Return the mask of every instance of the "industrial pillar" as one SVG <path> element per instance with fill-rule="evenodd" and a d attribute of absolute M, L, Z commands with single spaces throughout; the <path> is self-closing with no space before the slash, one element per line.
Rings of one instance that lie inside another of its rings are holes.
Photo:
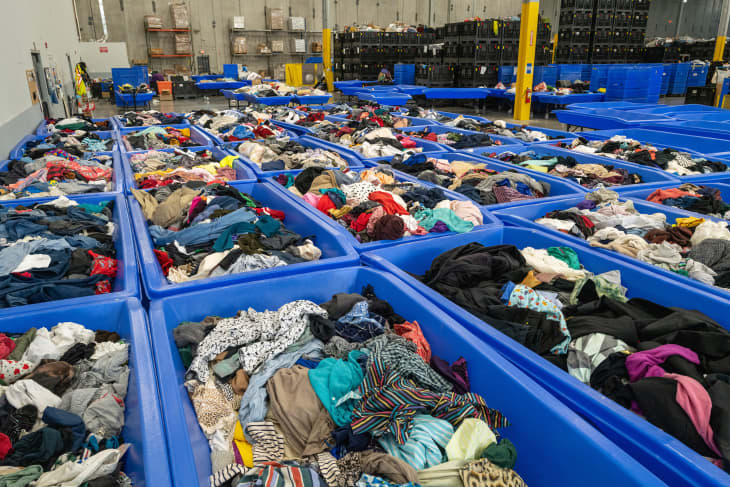
<path fill-rule="evenodd" d="M 334 88 L 333 84 L 334 78 L 332 67 L 332 33 L 330 27 L 330 4 L 329 0 L 322 0 L 322 48 L 323 68 L 328 92 L 333 92 Z"/>
<path fill-rule="evenodd" d="M 730 0 L 723 0 L 722 4 L 720 20 L 716 39 L 716 43 L 713 57 L 713 61 L 722 61 L 723 59 L 724 50 L 727 37 L 728 25 L 730 21 Z"/>
<path fill-rule="evenodd" d="M 522 0 L 521 23 L 519 42 L 517 76 L 514 110 L 514 120 L 530 120 L 531 98 L 535 55 L 537 23 L 539 12 L 539 0 Z"/>

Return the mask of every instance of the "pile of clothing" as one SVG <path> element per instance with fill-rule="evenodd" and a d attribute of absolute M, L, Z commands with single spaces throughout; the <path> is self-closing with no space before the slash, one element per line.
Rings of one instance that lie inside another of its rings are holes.
<path fill-rule="evenodd" d="M 236 93 L 246 93 L 258 97 L 291 96 L 299 95 L 300 96 L 322 96 L 327 94 L 326 92 L 318 89 L 314 89 L 306 87 L 294 87 L 281 83 L 272 83 L 270 84 L 261 84 L 250 86 L 244 86 L 233 91 Z"/>
<path fill-rule="evenodd" d="M 397 155 L 410 155 L 421 151 L 420 147 L 417 147 L 417 142 L 407 134 L 396 132 L 386 127 L 382 127 L 376 122 L 370 120 L 354 121 L 343 123 L 333 123 L 325 120 L 310 127 L 316 137 L 353 149 L 367 158 L 391 157 Z"/>
<path fill-rule="evenodd" d="M 658 189 L 651 193 L 646 199 L 647 201 L 666 205 L 727 220 L 730 220 L 730 203 L 723 201 L 720 189 L 702 185 L 696 185 L 692 183 L 685 183 L 676 188 Z"/>
<path fill-rule="evenodd" d="M 30 328 L 23 334 L 0 334 L 0 376 L 3 380 L 0 419 L 0 485 L 20 487 L 85 486 L 92 487 L 131 486 L 131 481 L 121 470 L 123 457 L 129 447 L 121 435 L 125 422 L 125 404 L 130 372 L 128 364 L 129 346 L 117 333 L 103 330 L 93 331 L 73 322 L 62 322 L 52 327 Z"/>
<path fill-rule="evenodd" d="M 130 154 L 129 159 L 137 188 L 146 189 L 167 185 L 177 182 L 183 183 L 188 181 L 221 182 L 237 180 L 234 162 L 239 156 L 228 155 L 219 161 L 209 149 L 196 152 L 176 149 L 172 152 L 149 151 Z"/>
<path fill-rule="evenodd" d="M 88 132 L 84 130 L 78 130 L 71 132 L 56 132 L 46 137 L 25 142 L 22 158 L 27 161 L 37 159 L 43 157 L 46 152 L 59 149 L 69 154 L 79 157 L 83 157 L 85 153 L 106 152 L 112 151 L 114 147 L 115 141 L 112 137 L 102 138 L 95 132 Z"/>
<path fill-rule="evenodd" d="M 153 110 L 137 112 L 127 112 L 117 118 L 118 119 L 122 127 L 152 126 L 157 125 L 173 125 L 185 123 L 185 118 L 184 114 L 170 113 L 164 113 Z"/>
<path fill-rule="evenodd" d="M 449 131 L 442 133 L 435 133 L 432 128 L 427 126 L 418 131 L 409 131 L 408 134 L 415 137 L 449 146 L 455 149 L 463 149 L 486 146 L 501 145 L 502 141 L 492 140 L 487 134 L 481 133 L 462 133 Z"/>
<path fill-rule="evenodd" d="M 571 180 L 587 188 L 619 186 L 644 183 L 641 175 L 631 172 L 626 169 L 615 167 L 609 164 L 589 163 L 579 163 L 572 157 L 549 155 L 540 156 L 535 150 L 530 150 L 517 154 L 509 151 L 499 154 L 495 154 L 488 156 L 500 161 L 515 164 L 533 170 Z"/>
<path fill-rule="evenodd" d="M 4 308 L 71 298 L 104 294 L 112 291 L 118 267 L 114 238 L 116 227 L 112 220 L 114 208 L 114 200 L 95 204 L 80 204 L 63 196 L 55 200 L 26 207 L 20 206 L 12 208 L 0 206 L 0 277 L 0 308 Z"/>
<path fill-rule="evenodd" d="M 164 127 L 156 126 L 151 126 L 143 130 L 133 132 L 122 136 L 123 142 L 127 151 L 149 150 L 182 147 L 196 147 L 201 145 L 191 139 L 191 128 L 185 128 Z"/>
<path fill-rule="evenodd" d="M 347 117 L 349 119 L 357 121 L 361 121 L 366 120 L 377 123 L 379 126 L 383 127 L 400 128 L 410 126 L 410 120 L 406 118 L 393 115 L 389 109 L 365 106 L 357 109 L 353 109 Z"/>
<path fill-rule="evenodd" d="M 415 176 L 419 179 L 435 184 L 464 195 L 482 205 L 489 205 L 545 197 L 550 195 L 550 183 L 537 180 L 526 174 L 510 171 L 499 172 L 489 168 L 486 163 L 477 163 L 468 160 L 462 161 L 441 159 L 429 157 L 425 154 L 418 154 L 406 159 L 396 156 L 388 164 L 394 169 Z"/>
<path fill-rule="evenodd" d="M 58 119 L 47 119 L 47 130 L 51 133 L 60 131 L 63 132 L 72 132 L 77 130 L 81 130 L 89 132 L 98 131 L 106 131 L 113 130 L 114 128 L 109 120 L 105 119 L 98 121 L 93 121 L 90 117 L 75 116 L 70 118 Z"/>
<path fill-rule="evenodd" d="M 324 170 L 320 168 L 309 168 L 296 175 L 280 175 L 275 178 L 278 182 L 347 229 L 361 243 L 382 240 L 393 240 L 413 235 L 425 235 L 429 233 L 442 233 L 448 231 L 464 233 L 483 223 L 483 217 L 478 207 L 472 202 L 449 199 L 440 188 L 432 188 L 419 184 L 396 179 L 392 171 L 380 168 L 344 173 L 338 170 Z"/>
<path fill-rule="evenodd" d="M 140 205 L 143 213 L 150 226 L 149 231 L 155 247 L 154 251 L 164 274 L 171 283 L 178 283 L 246 272 L 317 260 L 321 257 L 322 251 L 315 246 L 310 237 L 304 237 L 284 227 L 285 213 L 265 206 L 248 195 L 226 184 L 195 181 L 183 184 L 175 183 L 145 191 L 132 189 L 132 193 Z"/>
<path fill-rule="evenodd" d="M 185 115 L 192 123 L 205 129 L 225 142 L 233 142 L 251 139 L 263 139 L 282 136 L 286 133 L 284 129 L 272 124 L 266 120 L 260 120 L 254 114 L 244 113 L 233 110 L 216 111 L 206 110 L 197 110 Z"/>
<path fill-rule="evenodd" d="M 136 87 L 128 83 L 119 86 L 120 93 L 125 94 L 133 94 L 135 93 L 140 94 L 147 93 L 151 90 L 148 85 L 144 83 L 142 83 L 137 86 Z"/>
<path fill-rule="evenodd" d="M 537 130 L 527 128 L 526 126 L 519 126 L 507 127 L 507 123 L 502 120 L 496 120 L 486 123 L 460 115 L 455 118 L 447 121 L 442 122 L 443 125 L 455 127 L 461 129 L 480 132 L 514 138 L 527 142 L 545 141 L 554 139 L 555 137 L 549 136 L 545 133 Z"/>
<path fill-rule="evenodd" d="M 632 201 L 619 201 L 617 192 L 600 189 L 586 195 L 584 200 L 575 207 L 548 212 L 544 217 L 536 220 L 538 224 L 587 240 L 591 246 L 612 250 L 687 277 L 723 288 L 730 288 L 730 233 L 727 222 L 719 222 L 692 217 L 677 218 L 673 224 L 668 222 L 665 213 L 642 214 L 635 209 Z"/>
<path fill-rule="evenodd" d="M 727 380 L 730 369 L 730 331 L 699 311 L 665 306 L 639 298 L 628 299 L 618 269 L 596 275 L 584 268 L 575 250 L 569 247 L 519 248 L 508 244 L 486 247 L 478 243 L 471 243 L 447 251 L 436 257 L 424 275 L 416 277 L 426 285 L 575 377 L 678 439 L 719 466 L 730 470 L 730 384 Z"/>
<path fill-rule="evenodd" d="M 113 173 L 113 157 L 108 155 L 97 155 L 84 159 L 71 155 L 62 149 L 53 149 L 45 152 L 42 156 L 32 160 L 26 157 L 19 160 L 13 160 L 8 163 L 7 170 L 0 172 L 0 200 L 7 200 L 32 197 L 59 196 L 70 194 L 81 194 L 111 191 L 113 187 L 112 179 Z"/>
<path fill-rule="evenodd" d="M 302 106 L 296 107 L 297 110 L 304 112 L 322 112 L 326 115 L 346 115 L 350 113 L 353 109 L 353 107 L 345 103 L 339 103 L 341 104 L 336 104 L 328 105 L 326 109 L 325 106 L 319 106 L 315 108 L 306 105 Z"/>
<path fill-rule="evenodd" d="M 185 384 L 202 429 L 210 443 L 212 468 L 211 487 L 261 485 L 262 477 L 302 478 L 296 485 L 408 487 L 526 485 L 513 469 L 517 453 L 513 444 L 497 432 L 511 423 L 497 410 L 488 407 L 483 397 L 470 391 L 468 364 L 462 357 L 452 364 L 434 354 L 419 324 L 399 316 L 388 302 L 378 298 L 372 286 L 366 286 L 361 293 L 337 294 L 320 306 L 309 300 L 292 301 L 273 311 L 242 310 L 234 317 L 207 316 L 202 322 L 183 322 L 172 333 L 187 372 Z"/>
<path fill-rule="evenodd" d="M 276 139 L 244 141 L 238 148 L 239 153 L 265 171 L 271 171 L 295 169 L 305 169 L 310 167 L 331 168 L 343 169 L 348 167 L 348 163 L 335 151 L 307 147 L 296 141 L 285 137 Z"/>
<path fill-rule="evenodd" d="M 654 147 L 620 135 L 616 135 L 607 140 L 601 141 L 589 141 L 581 137 L 572 141 L 556 143 L 556 146 L 589 154 L 594 154 L 619 159 L 670 172 L 680 176 L 704 174 L 728 171 L 728 167 L 722 162 L 709 160 L 670 148 L 659 150 Z"/>

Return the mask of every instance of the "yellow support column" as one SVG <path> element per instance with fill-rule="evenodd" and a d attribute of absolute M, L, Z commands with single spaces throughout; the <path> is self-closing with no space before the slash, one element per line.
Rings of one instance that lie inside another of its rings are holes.
<path fill-rule="evenodd" d="M 730 21 L 730 0 L 723 0 L 721 10 L 721 12 L 713 57 L 713 61 L 722 61 L 727 37 L 728 25 Z"/>
<path fill-rule="evenodd" d="M 537 23 L 539 12 L 539 0 L 522 0 L 522 7 L 517 74 L 517 78 L 514 109 L 514 120 L 529 120 L 531 108 L 531 96 L 532 88 L 537 31 Z"/>
<path fill-rule="evenodd" d="M 327 91 L 332 94 L 333 90 L 333 73 L 332 69 L 331 40 L 332 38 L 331 29 L 323 29 L 323 50 L 322 54 L 323 60 L 324 72 L 327 85 Z"/>
<path fill-rule="evenodd" d="M 724 50 L 726 42 L 726 36 L 718 36 L 716 39 L 716 43 L 713 56 L 713 61 L 723 61 Z"/>

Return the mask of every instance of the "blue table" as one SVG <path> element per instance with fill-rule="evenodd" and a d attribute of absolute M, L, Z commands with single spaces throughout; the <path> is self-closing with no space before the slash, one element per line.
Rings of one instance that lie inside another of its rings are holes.
<path fill-rule="evenodd" d="M 200 82 L 196 83 L 196 87 L 202 90 L 212 90 L 218 92 L 221 90 L 232 90 L 246 86 L 251 86 L 252 82 L 247 80 L 242 81 L 215 82 Z"/>

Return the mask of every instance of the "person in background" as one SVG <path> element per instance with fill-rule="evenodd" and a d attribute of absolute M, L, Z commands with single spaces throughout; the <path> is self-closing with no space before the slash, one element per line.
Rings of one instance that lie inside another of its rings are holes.
<path fill-rule="evenodd" d="M 385 68 L 383 68 L 380 72 L 378 76 L 378 83 L 382 83 L 386 84 L 388 83 L 392 83 L 392 76 L 390 72 Z"/>
<path fill-rule="evenodd" d="M 157 71 L 153 71 L 151 76 L 150 77 L 150 85 L 152 90 L 158 93 L 157 84 L 158 81 L 165 81 L 165 76 Z"/>

